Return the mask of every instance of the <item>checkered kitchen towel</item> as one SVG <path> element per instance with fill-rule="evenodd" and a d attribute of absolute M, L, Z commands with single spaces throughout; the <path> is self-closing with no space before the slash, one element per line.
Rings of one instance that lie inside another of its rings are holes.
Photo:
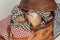
<path fill-rule="evenodd" d="M 28 32 L 21 28 L 16 28 L 12 26 L 10 26 L 10 24 L 11 16 L 8 16 L 8 17 L 1 21 L 0 22 L 0 35 L 2 35 L 3 36 L 5 40 L 9 40 L 9 38 L 14 37 L 14 38 L 18 38 L 29 37 L 33 35 L 33 32 Z"/>
<path fill-rule="evenodd" d="M 5 40 L 9 40 L 9 36 L 8 29 L 10 22 L 10 16 L 8 16 L 8 17 L 4 19 L 1 21 L 0 22 L 0 35 L 2 35 L 3 36 Z"/>

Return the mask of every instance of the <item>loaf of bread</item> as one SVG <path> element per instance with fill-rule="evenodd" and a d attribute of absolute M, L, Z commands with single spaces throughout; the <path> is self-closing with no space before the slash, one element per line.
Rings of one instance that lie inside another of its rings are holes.
<path fill-rule="evenodd" d="M 36 13 L 28 13 L 30 14 L 26 15 L 27 18 L 32 25 L 34 29 L 35 28 L 39 25 L 39 24 L 41 21 L 41 16 Z"/>

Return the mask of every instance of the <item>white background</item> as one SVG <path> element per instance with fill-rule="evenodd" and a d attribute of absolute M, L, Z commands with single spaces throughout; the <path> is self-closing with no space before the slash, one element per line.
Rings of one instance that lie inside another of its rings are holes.
<path fill-rule="evenodd" d="M 20 0 L 0 0 L 0 21 L 7 17 L 9 15 L 10 15 L 11 10 L 13 7 L 14 6 L 19 4 L 20 2 Z M 60 3 L 60 0 L 56 0 L 57 3 Z M 60 40 L 60 35 L 59 37 L 55 40 Z"/>
<path fill-rule="evenodd" d="M 20 0 L 0 0 L 0 20 L 1 20 L 8 16 L 9 14 L 10 16 L 10 12 L 12 8 L 12 7 L 18 4 L 19 4 Z"/>

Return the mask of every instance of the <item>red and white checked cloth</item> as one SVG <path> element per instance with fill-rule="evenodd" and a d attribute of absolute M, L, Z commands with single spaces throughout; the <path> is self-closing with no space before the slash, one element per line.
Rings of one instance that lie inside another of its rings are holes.
<path fill-rule="evenodd" d="M 12 29 L 8 29 L 10 24 L 11 16 L 8 16 L 8 17 L 4 19 L 1 21 L 0 22 L 0 35 L 2 35 L 3 36 L 5 40 L 10 40 L 10 37 L 18 38 L 29 37 L 33 36 L 33 32 L 28 32 L 21 28 L 16 28 L 12 26 L 9 27 Z M 7 31 L 11 30 L 10 31 L 10 32 Z M 10 34 L 12 35 L 9 35 Z"/>
<path fill-rule="evenodd" d="M 11 32 L 14 38 L 20 38 L 27 37 L 31 37 L 33 34 L 33 32 L 28 32 L 21 28 L 16 28 L 12 26 L 11 27 Z"/>
<path fill-rule="evenodd" d="M 9 15 L 8 17 L 4 19 L 1 21 L 0 22 L 0 35 L 2 35 L 3 36 L 5 40 L 9 40 L 9 34 L 7 29 L 8 29 L 10 23 L 10 19 L 11 19 Z"/>

